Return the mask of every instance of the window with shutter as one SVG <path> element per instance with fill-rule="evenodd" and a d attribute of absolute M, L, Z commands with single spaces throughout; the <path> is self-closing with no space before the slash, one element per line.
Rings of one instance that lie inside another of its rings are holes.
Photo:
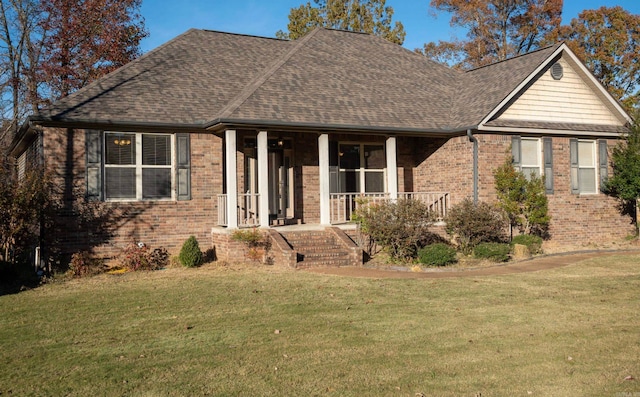
<path fill-rule="evenodd" d="M 572 193 L 581 194 L 594 194 L 598 193 L 597 173 L 596 150 L 596 142 L 593 140 L 587 140 L 571 139 L 570 144 L 571 174 L 571 181 Z"/>
<path fill-rule="evenodd" d="M 173 198 L 174 182 L 178 187 L 177 199 L 185 199 L 185 191 L 190 198 L 189 174 L 189 149 L 188 144 L 189 136 L 185 134 L 178 134 L 179 160 L 176 169 L 176 178 L 173 177 L 174 167 L 173 155 L 174 135 L 168 134 L 134 133 L 106 132 L 104 136 L 104 173 L 105 183 L 104 190 L 106 199 L 123 200 L 148 200 L 169 199 Z"/>

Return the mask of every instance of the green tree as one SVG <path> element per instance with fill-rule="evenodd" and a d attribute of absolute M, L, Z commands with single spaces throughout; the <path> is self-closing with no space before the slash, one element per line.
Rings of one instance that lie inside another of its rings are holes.
<path fill-rule="evenodd" d="M 585 63 L 587 67 L 612 95 L 622 103 L 628 112 L 637 107 L 640 96 L 640 63 L 637 58 L 640 51 L 640 15 L 631 14 L 620 6 L 615 6 L 583 11 L 566 26 L 562 26 L 550 33 L 547 39 L 551 41 L 564 40 L 576 55 Z"/>
<path fill-rule="evenodd" d="M 550 220 L 548 213 L 548 202 L 545 192 L 544 182 L 542 178 L 532 174 L 528 179 L 521 171 L 516 170 L 512 163 L 510 155 L 501 166 L 494 171 L 494 179 L 500 208 L 505 211 L 509 219 L 511 227 L 516 227 L 523 233 L 537 235 L 541 237 L 546 236 Z"/>
<path fill-rule="evenodd" d="M 611 152 L 611 161 L 613 169 L 613 174 L 605 182 L 602 189 L 608 194 L 614 197 L 621 199 L 623 203 L 628 204 L 634 209 L 631 215 L 635 218 L 636 234 L 640 237 L 640 229 L 638 221 L 640 212 L 640 127 L 636 122 L 628 133 L 624 138 Z"/>
<path fill-rule="evenodd" d="M 313 0 L 313 4 L 309 2 L 291 10 L 289 15 L 288 32 L 279 31 L 275 33 L 278 38 L 294 40 L 303 36 L 316 27 L 322 27 L 374 34 L 394 43 L 400 44 L 404 43 L 405 33 L 402 23 L 396 21 L 392 25 L 393 8 L 385 5 L 386 0 Z"/>
<path fill-rule="evenodd" d="M 450 26 L 466 29 L 466 40 L 445 41 L 426 43 L 423 49 L 417 50 L 430 58 L 458 68 L 469 69 L 506 59 L 538 48 L 546 34 L 560 26 L 563 0 L 431 0 L 430 5 L 435 11 L 443 11 L 451 14 Z"/>

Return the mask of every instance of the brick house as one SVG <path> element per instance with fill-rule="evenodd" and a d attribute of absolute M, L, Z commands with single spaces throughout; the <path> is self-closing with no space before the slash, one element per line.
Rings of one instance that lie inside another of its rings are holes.
<path fill-rule="evenodd" d="M 70 227 L 78 222 L 76 210 L 60 212 L 59 224 L 68 225 L 59 248 L 67 252 L 90 248 L 101 255 L 114 256 L 131 240 L 164 247 L 175 253 L 189 235 L 195 235 L 203 248 L 214 247 L 220 260 L 236 259 L 238 246 L 229 240 L 230 233 L 240 227 L 260 226 L 272 237 L 275 261 L 295 265 L 297 260 L 314 257 L 309 242 L 332 240 L 332 250 L 347 250 L 343 263 L 361 263 L 361 252 L 348 236 L 346 224 L 359 196 L 375 200 L 407 197 L 426 201 L 439 215 L 465 198 L 496 201 L 492 171 L 504 161 L 510 149 L 523 172 L 544 174 L 552 219 L 548 246 L 583 246 L 621 240 L 634 230 L 630 218 L 620 214 L 615 200 L 599 192 L 599 181 L 610 173 L 608 152 L 632 120 L 564 43 L 466 72 L 455 71 L 372 35 L 318 28 L 300 40 L 288 41 L 193 29 L 29 118 L 14 141 L 11 153 L 24 165 L 26 156 L 40 156 L 46 167 L 55 171 L 69 209 L 78 198 L 101 203 L 110 216 L 109 226 Z"/>

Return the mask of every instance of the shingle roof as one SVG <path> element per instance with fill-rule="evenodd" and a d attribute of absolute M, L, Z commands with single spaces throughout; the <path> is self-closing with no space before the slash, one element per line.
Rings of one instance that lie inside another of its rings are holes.
<path fill-rule="evenodd" d="M 203 30 L 191 30 L 60 101 L 39 115 L 40 120 L 87 123 L 177 125 L 193 128 L 205 128 L 220 123 L 310 126 L 327 126 L 367 130 L 460 131 L 478 124 L 559 47 L 552 47 L 464 73 L 456 71 L 373 35 L 318 28 L 303 38 L 293 42 Z"/>

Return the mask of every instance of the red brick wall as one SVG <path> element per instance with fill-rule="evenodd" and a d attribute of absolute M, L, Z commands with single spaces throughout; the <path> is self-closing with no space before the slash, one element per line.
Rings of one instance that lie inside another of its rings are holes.
<path fill-rule="evenodd" d="M 99 219 L 95 219 L 87 225 L 78 225 L 79 218 L 73 205 L 75 197 L 84 197 L 86 187 L 85 172 L 85 135 L 83 130 L 72 130 L 47 128 L 44 133 L 44 156 L 47 168 L 53 171 L 63 200 L 62 209 L 57 215 L 57 223 L 61 225 L 58 248 L 65 254 L 94 247 L 95 255 L 110 257 L 118 255 L 125 246 L 132 242 L 142 242 L 153 248 L 164 246 L 171 254 L 177 254 L 185 240 L 191 235 L 196 236 L 203 251 L 210 248 L 211 228 L 217 224 L 217 194 L 222 193 L 222 139 L 212 134 L 191 133 L 191 201 L 102 202 L 90 204 L 99 207 L 99 212 L 106 215 Z"/>
<path fill-rule="evenodd" d="M 616 200 L 603 194 L 591 195 L 579 195 L 571 194 L 570 184 L 569 137 L 553 137 L 553 146 L 554 194 L 548 195 L 549 203 L 549 212 L 552 218 L 550 226 L 551 239 L 545 243 L 549 250 L 562 249 L 576 249 L 600 246 L 605 243 L 620 242 L 634 231 L 630 216 L 620 215 Z M 453 205 L 463 199 L 473 197 L 473 145 L 465 135 L 443 142 L 433 141 L 415 145 L 426 148 L 424 159 L 416 156 L 416 167 L 414 171 L 416 191 L 449 191 Z M 479 153 L 479 201 L 495 202 L 496 198 L 493 176 L 494 170 L 504 162 L 510 150 L 511 135 L 477 134 Z M 615 146 L 616 141 L 611 138 L 608 142 L 610 147 Z"/>

